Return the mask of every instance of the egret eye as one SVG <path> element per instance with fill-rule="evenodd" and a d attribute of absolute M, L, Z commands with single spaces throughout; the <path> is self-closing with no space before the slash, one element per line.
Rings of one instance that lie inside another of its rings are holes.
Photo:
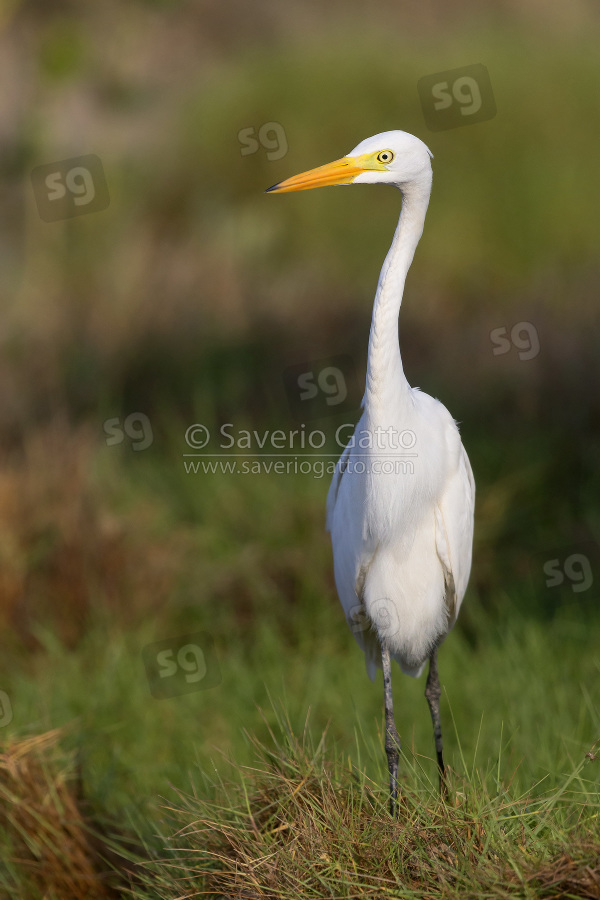
<path fill-rule="evenodd" d="M 387 164 L 391 162 L 394 158 L 394 153 L 390 150 L 383 150 L 377 154 L 377 160 L 382 163 Z"/>

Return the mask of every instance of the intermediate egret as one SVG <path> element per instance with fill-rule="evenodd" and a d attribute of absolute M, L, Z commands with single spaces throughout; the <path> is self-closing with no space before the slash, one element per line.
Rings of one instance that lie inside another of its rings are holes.
<path fill-rule="evenodd" d="M 422 233 L 432 185 L 431 153 L 422 141 L 406 132 L 390 130 L 362 141 L 347 156 L 278 183 L 267 190 L 282 193 L 332 185 L 387 183 L 401 189 L 401 211 L 394 237 L 380 274 L 373 309 L 362 416 L 338 463 L 329 491 L 327 525 L 332 541 L 336 587 L 348 622 L 365 655 L 368 674 L 373 681 L 378 666 L 383 670 L 386 730 L 385 745 L 390 777 L 390 804 L 393 817 L 396 811 L 400 741 L 394 721 L 390 657 L 396 659 L 404 673 L 418 678 L 429 659 L 429 670 L 425 692 L 432 718 L 441 790 L 445 789 L 437 650 L 456 620 L 467 585 L 471 564 L 475 487 L 471 467 L 455 421 L 441 402 L 410 386 L 404 374 L 398 338 L 398 319 L 406 276 Z"/>

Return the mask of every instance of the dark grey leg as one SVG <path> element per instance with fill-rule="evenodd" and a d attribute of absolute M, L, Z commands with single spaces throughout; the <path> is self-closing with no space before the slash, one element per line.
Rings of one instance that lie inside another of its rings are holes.
<path fill-rule="evenodd" d="M 385 740 L 385 749 L 388 761 L 390 780 L 390 810 L 392 817 L 396 818 L 397 786 L 400 740 L 396 727 L 394 719 L 391 674 L 391 668 L 389 651 L 382 640 L 381 647 L 385 705 L 385 721 L 386 725 Z"/>
<path fill-rule="evenodd" d="M 431 714 L 433 726 L 436 751 L 439 771 L 440 790 L 443 797 L 446 793 L 445 768 L 443 758 L 443 748 L 439 707 L 439 702 L 441 694 L 437 663 L 437 647 L 432 653 L 430 657 L 429 671 L 425 691 L 425 696 L 428 702 Z"/>

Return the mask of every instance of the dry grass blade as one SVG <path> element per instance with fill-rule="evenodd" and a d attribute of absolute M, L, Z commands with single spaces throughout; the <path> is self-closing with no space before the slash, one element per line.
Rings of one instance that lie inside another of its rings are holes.
<path fill-rule="evenodd" d="M 451 772 L 449 802 L 442 801 L 434 790 L 403 787 L 397 822 L 389 818 L 386 788 L 375 784 L 340 755 L 326 751 L 324 738 L 315 750 L 306 733 L 301 740 L 293 735 L 287 722 L 280 721 L 280 737 L 271 731 L 269 747 L 251 738 L 257 760 L 252 767 L 235 767 L 233 780 L 205 785 L 205 791 L 179 795 L 179 802 L 167 808 L 175 827 L 168 858 L 147 864 L 144 883 L 151 888 L 160 883 L 162 899 L 177 900 L 184 897 L 241 898 L 248 900 L 291 900 L 297 898 L 459 898 L 576 897 L 600 900 L 600 837 L 592 794 L 580 810 L 577 823 L 565 828 L 565 819 L 547 819 L 551 835 L 540 842 L 535 833 L 541 802 L 528 795 L 511 799 L 504 787 L 500 794 L 490 793 L 486 786 Z"/>
<path fill-rule="evenodd" d="M 109 900 L 117 895 L 107 882 L 107 874 L 98 854 L 97 842 L 83 816 L 75 791 L 75 773 L 73 763 L 60 752 L 57 746 L 61 730 L 54 730 L 28 739 L 9 743 L 0 755 L 0 828 L 4 833 L 4 842 L 8 847 L 8 862 L 17 871 L 33 896 L 41 895 L 68 900 L 85 897 L 91 900 Z"/>
<path fill-rule="evenodd" d="M 582 845 L 578 848 L 577 859 L 567 853 L 557 857 L 542 865 L 529 873 L 527 880 L 538 896 L 549 897 L 576 897 L 588 900 L 600 900 L 600 842 L 593 844 Z"/>
<path fill-rule="evenodd" d="M 152 533 L 153 510 L 146 505 L 117 516 L 94 477 L 97 437 L 89 426 L 71 427 L 63 416 L 27 434 L 19 450 L 0 456 L 0 626 L 8 640 L 32 650 L 39 649 L 39 629 L 51 628 L 65 645 L 73 648 L 90 628 L 90 620 L 100 611 L 109 614 L 111 621 L 126 622 L 137 616 L 146 616 L 168 596 L 185 547 L 178 534 L 160 538 Z"/>

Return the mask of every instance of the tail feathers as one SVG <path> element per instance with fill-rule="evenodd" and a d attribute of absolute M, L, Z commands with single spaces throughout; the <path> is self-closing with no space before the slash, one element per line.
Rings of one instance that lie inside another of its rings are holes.
<path fill-rule="evenodd" d="M 377 664 L 375 660 L 366 656 L 365 655 L 365 660 L 366 668 L 369 679 L 373 682 L 375 679 L 378 668 L 381 668 L 381 663 Z"/>

